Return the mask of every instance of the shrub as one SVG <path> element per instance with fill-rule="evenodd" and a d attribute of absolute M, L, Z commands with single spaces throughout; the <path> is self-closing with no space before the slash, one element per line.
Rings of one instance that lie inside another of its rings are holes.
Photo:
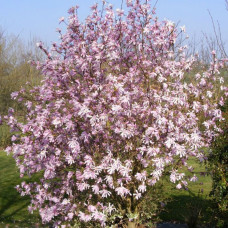
<path fill-rule="evenodd" d="M 42 177 L 39 182 L 26 184 L 24 181 L 21 186 L 16 186 L 22 195 L 29 195 L 31 199 L 30 211 L 38 209 L 44 223 L 53 221 L 55 227 L 65 224 L 77 224 L 79 220 L 87 226 L 113 226 L 119 217 L 127 227 L 135 227 L 149 216 L 143 213 L 143 206 L 148 199 L 154 199 L 149 194 L 159 183 L 163 176 L 168 175 L 177 188 L 186 188 L 189 180 L 183 171 L 188 165 L 188 158 L 193 157 L 203 161 L 205 157 L 204 153 L 200 148 L 209 146 L 212 139 L 220 130 L 216 125 L 222 118 L 221 112 L 217 105 L 220 99 L 214 91 L 213 82 L 217 81 L 222 85 L 218 88 L 223 93 L 226 89 L 222 84 L 222 79 L 219 75 L 220 64 L 213 53 L 213 61 L 208 71 L 195 75 L 195 83 L 184 83 L 183 75 L 190 70 L 194 59 L 185 59 L 184 48 L 179 48 L 177 58 L 174 46 L 178 31 L 173 23 L 169 21 L 159 22 L 149 1 L 144 2 L 127 0 L 128 11 L 124 13 L 123 9 L 117 9 L 115 13 L 112 7 L 103 1 L 103 9 L 99 12 L 97 4 L 92 7 L 92 12 L 83 23 L 78 22 L 77 7 L 70 8 L 66 34 L 61 33 L 61 42 L 58 46 L 55 42 L 50 53 L 41 42 L 37 44 L 47 56 L 47 61 L 36 64 L 45 76 L 42 84 L 31 90 L 29 96 L 22 90 L 11 96 L 23 101 L 27 109 L 26 123 L 22 123 L 15 118 L 12 108 L 6 120 L 15 133 L 12 139 L 13 145 L 6 150 L 12 152 L 22 175 L 40 173 Z M 196 177 L 192 176 L 189 181 L 195 181 Z M 63 17 L 60 21 L 67 23 Z"/>

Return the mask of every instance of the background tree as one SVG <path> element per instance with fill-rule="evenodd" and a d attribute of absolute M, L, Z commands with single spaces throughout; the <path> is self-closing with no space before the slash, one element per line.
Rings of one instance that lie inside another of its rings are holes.
<path fill-rule="evenodd" d="M 59 45 L 53 43 L 51 51 L 47 50 L 41 42 L 36 45 L 48 56 L 45 62 L 37 63 L 37 67 L 45 75 L 41 85 L 29 91 L 29 95 L 23 90 L 13 93 L 12 97 L 24 102 L 27 109 L 26 123 L 21 123 L 14 117 L 12 108 L 6 120 L 15 133 L 12 139 L 13 145 L 6 150 L 12 152 L 22 175 L 40 173 L 40 182 L 28 183 L 23 182 L 21 186 L 16 186 L 22 195 L 29 195 L 31 199 L 30 211 L 38 209 L 44 223 L 53 221 L 54 225 L 75 224 L 79 221 L 88 225 L 112 226 L 118 217 L 126 227 L 135 227 L 144 220 L 141 209 L 144 202 L 163 176 L 169 175 L 170 181 L 174 183 L 178 189 L 187 187 L 189 181 L 195 181 L 198 177 L 185 175 L 183 169 L 193 170 L 188 164 L 188 158 L 195 158 L 203 161 L 205 157 L 203 147 L 208 147 L 212 139 L 220 130 L 215 124 L 223 119 L 218 104 L 224 101 L 214 92 L 216 84 L 220 93 L 228 93 L 218 72 L 223 63 L 217 61 L 214 51 L 213 60 L 207 72 L 195 74 L 195 83 L 187 83 L 184 79 L 191 69 L 194 58 L 187 59 L 184 52 L 185 47 L 174 48 L 178 32 L 174 24 L 169 21 L 159 22 L 149 1 L 144 2 L 127 0 L 126 5 L 129 11 L 125 12 L 121 9 L 114 11 L 112 6 L 104 3 L 100 11 L 97 4 L 92 6 L 92 12 L 83 23 L 79 22 L 77 11 L 78 7 L 72 7 L 69 11 L 68 24 L 63 17 L 59 21 L 67 23 L 67 31 L 63 35 L 60 29 L 61 41 Z"/>
<path fill-rule="evenodd" d="M 26 89 L 31 89 L 31 87 L 37 85 L 41 80 L 41 75 L 39 71 L 33 66 L 29 63 L 32 59 L 36 61 L 41 60 L 43 55 L 39 49 L 35 48 L 35 38 L 30 40 L 27 45 L 17 36 L 12 35 L 8 35 L 2 30 L 0 30 L 0 115 L 6 115 L 10 107 L 14 108 L 17 116 L 23 119 L 25 115 L 25 109 L 21 103 L 11 99 L 11 94 L 12 92 L 20 90 L 22 87 Z M 0 127 L 0 148 L 10 143 L 10 133 L 8 128 L 5 125 Z"/>

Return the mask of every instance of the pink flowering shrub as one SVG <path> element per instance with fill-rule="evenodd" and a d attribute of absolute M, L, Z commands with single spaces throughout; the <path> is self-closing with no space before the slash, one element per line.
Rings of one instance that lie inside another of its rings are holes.
<path fill-rule="evenodd" d="M 131 227 L 136 227 L 141 215 L 140 208 L 150 189 L 154 187 L 164 175 L 169 174 L 170 180 L 178 188 L 186 188 L 188 181 L 196 181 L 197 176 L 187 177 L 181 168 L 188 167 L 188 158 L 195 157 L 201 161 L 205 159 L 205 155 L 201 148 L 208 147 L 212 139 L 220 130 L 215 124 L 223 118 L 217 104 L 223 100 L 214 93 L 214 82 L 220 82 L 219 89 L 222 93 L 227 89 L 222 85 L 223 80 L 219 75 L 219 69 L 222 64 L 217 61 L 213 52 L 213 62 L 207 72 L 195 75 L 195 83 L 186 83 L 183 76 L 191 70 L 194 59 L 186 59 L 183 47 L 176 53 L 174 47 L 178 32 L 173 23 L 169 21 L 158 21 L 149 3 L 127 0 L 128 11 L 114 10 L 111 5 L 103 4 L 104 9 L 100 12 L 97 5 L 92 6 L 92 12 L 82 24 L 77 17 L 77 7 L 72 7 L 69 11 L 66 34 L 62 34 L 60 30 L 61 41 L 58 45 L 54 43 L 51 51 L 46 50 L 40 42 L 38 46 L 47 54 L 47 60 L 43 63 L 37 63 L 37 68 L 41 70 L 44 76 L 41 86 L 35 87 L 28 96 L 23 90 L 13 94 L 13 99 L 20 99 L 27 108 L 27 123 L 20 123 L 14 117 L 12 109 L 6 118 L 15 134 L 12 139 L 12 146 L 7 148 L 8 152 L 12 152 L 20 171 L 21 176 L 38 173 L 42 176 L 37 183 L 23 183 L 17 187 L 22 195 L 29 195 L 31 199 L 30 211 L 38 209 L 43 222 L 53 222 L 56 227 L 62 224 L 73 223 L 77 220 L 87 223 L 99 224 L 105 227 L 111 225 L 110 219 L 119 216 Z M 66 22 L 63 17 L 60 22 Z"/>

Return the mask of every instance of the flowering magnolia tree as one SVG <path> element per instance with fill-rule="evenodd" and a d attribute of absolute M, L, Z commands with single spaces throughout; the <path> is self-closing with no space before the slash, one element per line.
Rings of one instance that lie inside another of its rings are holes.
<path fill-rule="evenodd" d="M 179 48 L 177 54 L 174 47 L 178 32 L 174 24 L 169 21 L 159 22 L 149 1 L 143 3 L 139 1 L 126 0 L 127 12 L 121 9 L 113 10 L 112 6 L 103 2 L 103 8 L 100 12 L 97 5 L 92 6 L 92 12 L 83 23 L 79 22 L 76 6 L 69 9 L 69 17 L 67 22 L 61 17 L 61 22 L 67 23 L 67 31 L 63 35 L 59 29 L 61 44 L 54 43 L 50 52 L 39 42 L 38 46 L 47 54 L 47 60 L 43 63 L 37 63 L 37 68 L 42 71 L 44 78 L 41 85 L 27 93 L 23 90 L 12 94 L 13 99 L 17 99 L 27 107 L 26 123 L 18 122 L 10 109 L 9 115 L 5 118 L 14 133 L 12 145 L 6 150 L 12 152 L 20 171 L 21 176 L 38 173 L 41 177 L 38 182 L 22 184 L 16 187 L 22 195 L 29 195 L 31 199 L 30 211 L 38 209 L 43 222 L 53 222 L 55 227 L 79 221 L 89 224 L 99 224 L 105 228 L 115 223 L 110 218 L 121 217 L 127 227 L 136 227 L 140 220 L 142 212 L 140 209 L 150 189 L 154 187 L 164 175 L 169 175 L 170 180 L 178 189 L 187 187 L 189 181 L 195 181 L 198 177 L 185 175 L 181 168 L 191 168 L 188 164 L 188 158 L 195 157 L 201 161 L 205 159 L 205 155 L 201 148 L 208 147 L 212 139 L 220 130 L 215 124 L 223 118 L 217 104 L 224 101 L 214 93 L 214 85 L 219 86 L 221 93 L 227 92 L 219 73 L 220 64 L 213 53 L 213 61 L 208 71 L 194 75 L 194 83 L 186 83 L 184 77 L 191 69 L 194 59 L 185 59 L 184 48 Z"/>

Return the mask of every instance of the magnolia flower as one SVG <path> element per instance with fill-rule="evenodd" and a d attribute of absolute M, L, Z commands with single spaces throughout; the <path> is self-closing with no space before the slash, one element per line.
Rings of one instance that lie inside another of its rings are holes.
<path fill-rule="evenodd" d="M 36 45 L 38 48 L 42 48 L 42 42 L 37 42 Z"/>
<path fill-rule="evenodd" d="M 119 196 L 120 195 L 122 197 L 127 196 L 125 195 L 130 195 L 130 191 L 126 188 L 122 186 L 122 183 L 121 186 L 116 188 L 115 190 Z"/>
<path fill-rule="evenodd" d="M 94 185 L 92 186 L 92 190 L 95 194 L 99 194 L 100 190 L 99 192 L 99 186 L 98 185 Z"/>
<path fill-rule="evenodd" d="M 11 138 L 11 140 L 12 142 L 17 140 L 17 138 L 14 134 Z"/>
<path fill-rule="evenodd" d="M 103 189 L 105 190 L 102 190 L 98 193 L 100 193 L 102 198 L 106 198 L 111 195 L 111 192 L 107 190 Z"/>
<path fill-rule="evenodd" d="M 147 34 L 151 31 L 150 30 L 149 26 L 146 26 L 143 30 L 144 33 Z"/>
<path fill-rule="evenodd" d="M 66 158 L 66 159 L 68 163 L 68 164 L 73 165 L 71 164 L 75 163 L 74 159 L 71 155 L 67 155 Z"/>
<path fill-rule="evenodd" d="M 81 220 L 85 222 L 86 222 L 90 221 L 92 217 L 90 216 L 92 215 L 88 215 L 80 211 L 79 214 L 80 221 Z"/>
<path fill-rule="evenodd" d="M 174 183 L 177 181 L 181 180 L 185 175 L 184 173 L 177 173 L 177 170 L 173 170 L 171 173 L 170 177 L 170 181 Z"/>
<path fill-rule="evenodd" d="M 142 194 L 139 192 L 138 191 L 138 190 L 135 191 L 137 192 L 133 194 L 137 200 L 141 198 Z"/>
<path fill-rule="evenodd" d="M 190 181 L 195 182 L 199 179 L 198 178 L 194 173 L 194 176 L 190 178 Z"/>
<path fill-rule="evenodd" d="M 103 213 L 96 210 L 97 211 L 94 211 L 92 215 L 93 219 L 101 221 L 105 221 L 106 220 L 105 217 L 106 217 Z"/>
<path fill-rule="evenodd" d="M 62 202 L 62 205 L 66 205 L 70 203 L 70 200 L 65 198 Z"/>
<path fill-rule="evenodd" d="M 41 159 L 46 158 L 46 155 L 47 151 L 46 150 L 42 150 L 40 153 L 40 157 Z"/>
<path fill-rule="evenodd" d="M 117 211 L 115 207 L 113 207 L 115 206 L 109 203 L 107 207 L 106 206 L 105 211 L 109 214 L 110 214 L 114 211 Z"/>
<path fill-rule="evenodd" d="M 56 128 L 57 127 L 61 125 L 62 123 L 61 119 L 58 117 L 54 118 L 54 120 L 52 122 L 53 126 L 54 124 Z"/>
<path fill-rule="evenodd" d="M 206 82 L 204 78 L 202 78 L 200 82 L 201 87 L 202 86 L 205 86 L 206 84 Z"/>
<path fill-rule="evenodd" d="M 211 53 L 212 55 L 216 55 L 216 51 L 214 50 L 212 50 Z"/>
<path fill-rule="evenodd" d="M 71 148 L 73 153 L 81 151 L 80 150 L 80 146 L 77 140 L 76 139 L 72 139 L 72 140 L 68 142 L 69 147 Z"/>
<path fill-rule="evenodd" d="M 159 180 L 162 174 L 162 170 L 160 169 L 156 169 L 150 174 L 155 178 L 153 179 Z"/>
<path fill-rule="evenodd" d="M 193 132 L 192 134 L 191 132 L 191 140 L 196 143 L 200 141 L 201 137 L 200 136 L 197 132 Z"/>
<path fill-rule="evenodd" d="M 171 31 L 173 30 L 175 25 L 174 22 L 168 20 L 166 23 L 166 25 L 170 32 Z"/>
<path fill-rule="evenodd" d="M 180 183 L 177 185 L 176 186 L 177 189 L 181 189 L 182 187 L 182 185 Z"/>
<path fill-rule="evenodd" d="M 47 167 L 44 173 L 44 178 L 49 179 L 51 179 L 55 177 L 56 176 L 56 172 L 50 167 Z"/>
<path fill-rule="evenodd" d="M 117 15 L 120 16 L 124 15 L 124 11 L 120 9 L 116 9 Z"/>
<path fill-rule="evenodd" d="M 89 205 L 88 207 L 88 211 L 91 212 L 95 212 L 96 211 L 96 207 L 92 205 Z"/>
<path fill-rule="evenodd" d="M 65 19 L 66 18 L 62 17 L 59 19 L 59 23 L 63 22 Z"/>
<path fill-rule="evenodd" d="M 139 184 L 138 191 L 142 193 L 146 192 L 146 186 L 144 182 L 142 183 L 144 184 L 140 185 Z"/>
<path fill-rule="evenodd" d="M 68 212 L 68 217 L 71 221 L 73 219 L 74 215 L 75 214 L 71 212 L 69 214 Z"/>
<path fill-rule="evenodd" d="M 127 4 L 128 6 L 132 5 L 132 1 L 134 0 L 127 0 Z"/>
<path fill-rule="evenodd" d="M 112 105 L 112 110 L 114 113 L 118 113 L 121 109 L 122 111 L 122 107 L 119 105 Z"/>
<path fill-rule="evenodd" d="M 186 32 L 186 27 L 184 26 L 186 25 L 180 27 L 180 28 L 182 32 Z"/>
<path fill-rule="evenodd" d="M 78 113 L 79 116 L 84 117 L 84 116 L 88 117 L 92 117 L 93 116 L 89 115 L 90 111 L 88 107 L 84 105 L 80 108 L 80 111 Z"/>
<path fill-rule="evenodd" d="M 171 147 L 175 142 L 173 138 L 168 138 L 165 143 L 165 144 L 167 148 L 171 148 Z"/>
<path fill-rule="evenodd" d="M 77 184 L 78 190 L 82 192 L 82 191 L 86 190 L 91 186 L 87 183 L 83 182 L 84 183 L 79 183 Z"/>
<path fill-rule="evenodd" d="M 145 181 L 146 180 L 146 176 L 147 174 L 145 170 L 143 173 L 136 173 L 136 175 L 135 176 L 138 181 Z"/>
<path fill-rule="evenodd" d="M 18 97 L 19 93 L 20 92 L 12 92 L 11 94 L 11 98 L 14 100 Z"/>
<path fill-rule="evenodd" d="M 213 93 L 211 91 L 207 91 L 207 95 L 210 99 L 212 97 Z"/>
<path fill-rule="evenodd" d="M 159 169 L 163 168 L 165 164 L 164 159 L 162 158 L 155 158 L 154 160 L 153 158 L 154 165 Z"/>
<path fill-rule="evenodd" d="M 204 121 L 203 124 L 208 130 L 210 127 L 210 121 Z"/>

